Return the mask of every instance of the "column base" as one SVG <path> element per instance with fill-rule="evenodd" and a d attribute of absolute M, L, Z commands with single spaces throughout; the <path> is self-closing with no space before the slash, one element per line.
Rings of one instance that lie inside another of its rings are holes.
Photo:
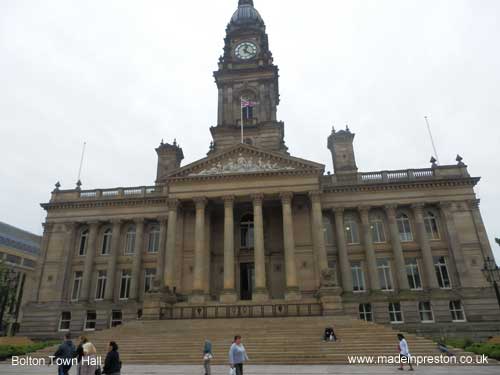
<path fill-rule="evenodd" d="M 203 290 L 193 290 L 188 298 L 189 303 L 197 304 L 204 303 L 205 303 L 207 299 L 207 295 L 205 294 Z"/>
<path fill-rule="evenodd" d="M 298 287 L 288 287 L 285 293 L 285 300 L 290 301 L 297 301 L 302 299 L 301 293 Z"/>
<path fill-rule="evenodd" d="M 261 303 L 269 301 L 269 293 L 267 289 L 265 288 L 257 288 L 252 294 L 252 301 Z"/>
<path fill-rule="evenodd" d="M 338 287 L 323 287 L 318 291 L 317 295 L 322 305 L 323 315 L 328 315 L 343 314 L 343 304 L 341 295 L 342 293 L 342 288 Z"/>
<path fill-rule="evenodd" d="M 238 298 L 238 297 L 235 290 L 233 289 L 228 289 L 222 291 L 219 298 L 220 302 L 223 303 L 229 304 L 237 302 Z"/>
<path fill-rule="evenodd" d="M 161 316 L 161 295 L 158 291 L 154 293 L 146 293 L 144 298 L 142 310 L 143 310 L 142 319 L 147 320 L 159 320 Z"/>

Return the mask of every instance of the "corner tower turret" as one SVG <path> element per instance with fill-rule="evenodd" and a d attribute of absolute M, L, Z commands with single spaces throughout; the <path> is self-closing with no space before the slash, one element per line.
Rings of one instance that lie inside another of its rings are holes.
<path fill-rule="evenodd" d="M 157 176 L 156 183 L 164 182 L 169 173 L 179 168 L 184 157 L 183 152 L 175 140 L 174 140 L 173 144 L 164 143 L 162 139 L 161 144 L 156 150 L 158 157 L 157 172 Z"/>
<path fill-rule="evenodd" d="M 332 132 L 328 138 L 327 148 L 331 151 L 334 169 L 334 173 L 338 175 L 351 175 L 356 174 L 358 170 L 355 159 L 355 155 L 353 145 L 355 134 L 350 131 L 349 127 L 346 126 L 345 130 L 336 131 L 332 127 Z"/>

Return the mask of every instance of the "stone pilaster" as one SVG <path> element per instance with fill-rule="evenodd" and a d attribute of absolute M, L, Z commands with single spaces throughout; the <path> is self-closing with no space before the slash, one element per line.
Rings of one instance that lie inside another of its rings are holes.
<path fill-rule="evenodd" d="M 119 291 L 115 291 L 115 283 L 116 277 L 117 261 L 119 254 L 119 248 L 121 241 L 120 241 L 122 226 L 122 220 L 117 219 L 112 221 L 112 230 L 111 249 L 109 257 L 107 272 L 107 278 L 105 294 L 105 301 L 114 301 L 118 299 L 118 295 Z"/>
<path fill-rule="evenodd" d="M 335 217 L 336 233 L 339 265 L 342 283 L 342 287 L 344 292 L 353 292 L 353 285 L 351 269 L 348 253 L 344 229 L 344 208 L 335 208 L 334 211 Z"/>
<path fill-rule="evenodd" d="M 312 235 L 314 250 L 318 264 L 319 275 L 321 275 L 321 272 L 328 269 L 328 259 L 326 250 L 324 230 L 322 209 L 321 202 L 321 194 L 319 191 L 309 192 L 311 203 L 311 209 Z"/>
<path fill-rule="evenodd" d="M 194 200 L 196 212 L 195 225 L 195 241 L 194 262 L 193 285 L 192 293 L 190 297 L 190 302 L 201 303 L 205 301 L 204 287 L 203 282 L 203 265 L 205 257 L 204 255 L 205 245 L 205 217 L 206 199 L 201 197 Z"/>
<path fill-rule="evenodd" d="M 385 208 L 386 214 L 388 218 L 389 227 L 391 239 L 391 246 L 392 246 L 396 277 L 398 282 L 399 290 L 409 290 L 409 284 L 406 272 L 406 267 L 400 237 L 399 231 L 396 219 L 396 205 L 386 205 Z"/>
<path fill-rule="evenodd" d="M 297 273 L 295 255 L 295 247 L 294 234 L 292 210 L 292 203 L 293 193 L 287 192 L 280 195 L 282 203 L 283 227 L 284 247 L 286 278 L 286 289 L 285 298 L 288 300 L 295 300 L 301 298 L 297 277 Z"/>
<path fill-rule="evenodd" d="M 68 302 L 70 298 L 69 294 L 71 293 L 72 282 L 71 281 L 72 261 L 74 257 L 76 245 L 76 240 L 78 229 L 78 223 L 73 222 L 65 224 L 67 234 L 67 238 L 65 242 L 65 247 L 63 257 L 66 261 L 65 260 L 64 268 L 63 277 L 61 281 L 61 300 L 67 302 Z"/>
<path fill-rule="evenodd" d="M 96 254 L 97 248 L 97 239 L 99 226 L 99 222 L 90 222 L 89 225 L 89 234 L 84 263 L 84 270 L 83 275 L 82 286 L 79 300 L 84 301 L 90 301 L 90 290 L 93 273 L 94 258 Z"/>
<path fill-rule="evenodd" d="M 135 220 L 136 232 L 133 260 L 132 267 L 132 275 L 130 287 L 130 299 L 135 300 L 139 299 L 140 295 L 140 289 L 142 270 L 142 259 L 144 240 L 144 228 L 145 224 L 143 218 Z"/>
<path fill-rule="evenodd" d="M 172 288 L 176 286 L 176 277 L 175 273 L 176 267 L 176 245 L 177 223 L 177 218 L 179 202 L 177 199 L 170 199 L 168 203 L 168 220 L 167 235 L 166 244 L 165 265 L 164 286 L 168 288 Z"/>
<path fill-rule="evenodd" d="M 361 218 L 362 230 L 363 242 L 365 250 L 365 255 L 370 286 L 370 290 L 380 290 L 380 284 L 378 274 L 375 251 L 374 249 L 371 228 L 370 224 L 369 215 L 370 207 L 359 207 L 359 211 Z"/>
<path fill-rule="evenodd" d="M 234 240 L 234 196 L 223 197 L 224 203 L 224 275 L 223 290 L 220 297 L 220 301 L 224 303 L 233 303 L 237 301 L 237 296 L 235 286 L 235 271 Z"/>
<path fill-rule="evenodd" d="M 157 288 L 162 285 L 165 275 L 165 269 L 166 247 L 167 229 L 168 221 L 168 217 L 160 216 L 158 219 L 160 225 L 159 242 L 159 249 L 157 261 L 157 266 L 155 282 L 155 287 Z"/>
<path fill-rule="evenodd" d="M 259 194 L 254 196 L 253 197 L 254 227 L 254 247 L 255 269 L 255 289 L 252 297 L 254 301 L 261 302 L 269 299 L 269 295 L 266 283 L 266 271 L 264 235 L 263 219 L 262 208 L 264 196 Z"/>
<path fill-rule="evenodd" d="M 423 212 L 424 204 L 421 203 L 412 205 L 414 215 L 415 219 L 415 223 L 417 234 L 418 242 L 421 249 L 425 276 L 424 281 L 424 286 L 428 288 L 433 289 L 439 288 L 435 270 L 431 246 L 425 226 L 424 220 L 424 216 Z"/>

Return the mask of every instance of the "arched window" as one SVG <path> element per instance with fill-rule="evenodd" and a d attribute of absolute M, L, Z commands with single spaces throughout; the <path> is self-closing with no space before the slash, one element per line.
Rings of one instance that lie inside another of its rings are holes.
<path fill-rule="evenodd" d="M 413 235 L 412 233 L 410 220 L 408 216 L 404 213 L 399 213 L 396 218 L 401 241 L 404 242 L 408 242 L 413 240 Z"/>
<path fill-rule="evenodd" d="M 160 234 L 160 230 L 159 226 L 155 224 L 155 225 L 151 226 L 149 234 L 148 248 L 148 252 L 151 253 L 157 253 L 159 249 Z"/>
<path fill-rule="evenodd" d="M 253 215 L 248 214 L 243 217 L 240 222 L 240 248 L 254 248 L 254 222 Z"/>
<path fill-rule="evenodd" d="M 111 250 L 111 246 L 112 232 L 111 228 L 108 228 L 104 231 L 103 236 L 102 245 L 101 249 L 101 253 L 102 255 L 106 255 L 110 254 Z"/>
<path fill-rule="evenodd" d="M 136 229 L 135 225 L 130 225 L 127 230 L 125 242 L 125 254 L 133 254 L 135 251 L 135 247 Z"/>
<path fill-rule="evenodd" d="M 432 240 L 439 240 L 440 238 L 439 230 L 438 225 L 438 220 L 435 214 L 431 211 L 427 211 L 425 215 L 424 220 L 426 230 L 428 237 Z"/>
<path fill-rule="evenodd" d="M 359 244 L 359 235 L 358 224 L 356 218 L 352 215 L 347 215 L 344 220 L 344 224 L 346 240 L 347 244 Z"/>
<path fill-rule="evenodd" d="M 372 239 L 373 243 L 382 243 L 386 242 L 384 223 L 383 218 L 379 215 L 373 215 L 370 219 L 370 227 L 372 235 Z"/>
<path fill-rule="evenodd" d="M 89 234 L 89 230 L 87 229 L 83 229 L 80 235 L 79 248 L 79 254 L 80 256 L 84 256 L 86 253 L 88 238 Z"/>

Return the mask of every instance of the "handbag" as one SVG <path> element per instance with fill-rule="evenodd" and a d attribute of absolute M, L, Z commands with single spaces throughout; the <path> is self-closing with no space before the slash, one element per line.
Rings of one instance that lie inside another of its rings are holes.
<path fill-rule="evenodd" d="M 213 355 L 209 353 L 206 353 L 203 358 L 206 361 L 212 360 L 213 359 Z"/>
<path fill-rule="evenodd" d="M 95 371 L 95 375 L 102 375 L 102 371 L 100 366 L 98 366 Z"/>
<path fill-rule="evenodd" d="M 229 375 L 236 375 L 236 368 L 230 368 Z"/>

